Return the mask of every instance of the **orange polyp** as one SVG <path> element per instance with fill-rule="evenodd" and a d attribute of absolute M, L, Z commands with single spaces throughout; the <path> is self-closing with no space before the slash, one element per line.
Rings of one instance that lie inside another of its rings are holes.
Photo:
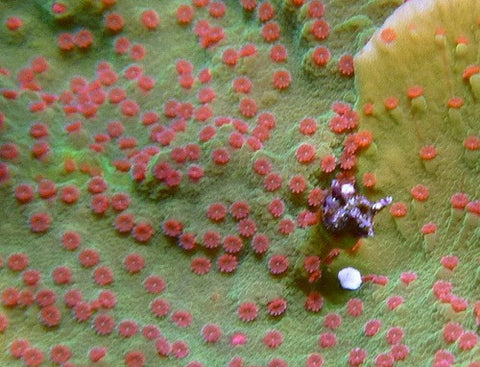
<path fill-rule="evenodd" d="M 272 61 L 278 63 L 278 62 L 282 62 L 287 60 L 288 54 L 286 47 L 281 44 L 275 44 L 270 50 L 270 57 Z"/>
<path fill-rule="evenodd" d="M 437 27 L 435 31 L 435 35 L 438 36 L 444 36 L 446 35 L 446 31 L 445 28 L 441 27 Z"/>
<path fill-rule="evenodd" d="M 410 87 L 407 92 L 407 97 L 412 99 L 415 98 L 419 97 L 423 95 L 424 91 L 423 87 L 416 85 L 411 87 Z"/>
<path fill-rule="evenodd" d="M 429 234 L 433 234 L 436 232 L 437 226 L 435 223 L 431 222 L 424 224 L 421 228 L 421 233 L 425 235 Z"/>
<path fill-rule="evenodd" d="M 272 19 L 275 15 L 275 10 L 271 3 L 267 2 L 263 2 L 259 5 L 258 10 L 258 17 L 261 22 L 266 22 Z"/>
<path fill-rule="evenodd" d="M 233 80 L 233 88 L 236 92 L 241 93 L 247 93 L 251 90 L 252 84 L 249 78 L 244 76 L 240 76 Z"/>
<path fill-rule="evenodd" d="M 114 45 L 115 52 L 119 54 L 126 54 L 129 50 L 131 45 L 129 39 L 126 37 L 120 37 L 115 40 Z"/>
<path fill-rule="evenodd" d="M 458 44 L 465 44 L 465 45 L 469 44 L 469 39 L 464 35 L 459 35 L 461 36 L 457 37 L 456 42 Z"/>
<path fill-rule="evenodd" d="M 353 76 L 354 72 L 354 60 L 352 55 L 346 54 L 340 57 L 338 64 L 338 68 L 341 74 L 345 76 Z"/>
<path fill-rule="evenodd" d="M 180 24 L 185 25 L 190 24 L 194 17 L 194 11 L 192 7 L 188 5 L 184 4 L 185 5 L 180 5 L 177 9 L 176 15 L 177 21 Z"/>
<path fill-rule="evenodd" d="M 18 96 L 18 92 L 16 90 L 4 89 L 3 91 L 2 89 L 2 94 L 5 99 L 16 99 Z"/>
<path fill-rule="evenodd" d="M 421 159 L 424 160 L 430 160 L 436 157 L 438 153 L 434 145 L 428 145 L 426 146 L 422 147 L 419 154 Z"/>
<path fill-rule="evenodd" d="M 23 21 L 21 18 L 15 17 L 9 17 L 6 22 L 6 25 L 9 30 L 14 31 L 15 31 L 22 27 L 23 23 Z"/>
<path fill-rule="evenodd" d="M 103 0 L 99 1 L 105 6 L 108 7 L 112 6 L 116 4 L 117 0 Z"/>
<path fill-rule="evenodd" d="M 281 34 L 280 26 L 277 23 L 273 21 L 268 23 L 267 23 L 263 26 L 262 31 L 262 36 L 266 42 L 273 42 L 279 39 Z"/>
<path fill-rule="evenodd" d="M 82 49 L 86 49 L 88 48 L 92 45 L 93 41 L 93 37 L 92 33 L 88 30 L 87 29 L 83 29 L 81 30 L 75 34 L 74 38 L 74 42 L 76 46 Z"/>
<path fill-rule="evenodd" d="M 392 28 L 386 28 L 381 32 L 380 36 L 381 40 L 386 43 L 390 43 L 396 40 L 397 36 L 397 35 L 394 29 Z"/>
<path fill-rule="evenodd" d="M 60 14 L 64 13 L 67 9 L 66 5 L 59 3 L 53 3 L 52 6 L 52 11 L 56 14 Z"/>
<path fill-rule="evenodd" d="M 376 184 L 376 178 L 374 174 L 375 173 L 368 172 L 363 175 L 363 180 L 362 180 L 364 187 L 369 188 L 373 188 Z"/>
<path fill-rule="evenodd" d="M 369 147 L 373 140 L 373 136 L 371 132 L 367 130 L 363 130 L 365 131 L 361 131 L 356 134 L 354 140 L 358 147 L 363 148 Z"/>
<path fill-rule="evenodd" d="M 287 70 L 282 69 L 277 71 L 273 74 L 273 84 L 275 88 L 280 90 L 288 88 L 291 82 L 291 75 L 289 71 Z"/>
<path fill-rule="evenodd" d="M 240 101 L 239 106 L 239 110 L 241 114 L 245 117 L 250 118 L 256 115 L 258 108 L 256 103 L 254 99 L 248 98 L 244 98 Z"/>
<path fill-rule="evenodd" d="M 131 161 L 119 159 L 121 160 L 116 160 L 112 162 L 112 164 L 116 169 L 118 171 L 123 172 L 127 172 L 130 170 L 131 166 L 131 163 L 129 162 Z"/>
<path fill-rule="evenodd" d="M 297 7 L 302 6 L 304 3 L 305 5 L 306 0 L 290 0 L 293 5 Z"/>
<path fill-rule="evenodd" d="M 211 2 L 208 10 L 210 15 L 214 18 L 220 18 L 224 16 L 226 12 L 226 6 L 223 2 L 217 1 Z"/>
<path fill-rule="evenodd" d="M 207 6 L 209 4 L 209 0 L 192 0 L 192 4 L 197 7 L 201 8 Z"/>
<path fill-rule="evenodd" d="M 398 105 L 399 100 L 395 97 L 389 97 L 384 101 L 384 105 L 387 110 L 391 110 L 395 109 Z"/>
<path fill-rule="evenodd" d="M 300 123 L 300 132 L 305 135 L 313 135 L 317 129 L 317 123 L 315 119 L 311 118 L 304 118 Z"/>
<path fill-rule="evenodd" d="M 373 113 L 374 108 L 374 104 L 370 102 L 364 105 L 363 110 L 364 115 L 369 116 L 371 116 Z"/>
<path fill-rule="evenodd" d="M 256 56 L 258 52 L 257 47 L 252 43 L 247 43 L 240 48 L 239 52 L 241 57 L 245 57 Z"/>
<path fill-rule="evenodd" d="M 41 56 L 34 58 L 31 62 L 31 70 L 35 73 L 41 73 L 47 71 L 49 68 L 49 64 L 46 58 Z"/>
<path fill-rule="evenodd" d="M 133 60 L 138 61 L 142 60 L 145 56 L 146 54 L 146 50 L 144 46 L 140 44 L 133 44 L 130 50 L 130 56 Z"/>
<path fill-rule="evenodd" d="M 457 109 L 463 106 L 464 102 L 463 98 L 456 96 L 449 98 L 447 105 L 448 105 L 448 107 Z"/>
<path fill-rule="evenodd" d="M 357 161 L 357 157 L 353 154 L 349 154 L 345 152 L 341 155 L 340 161 L 340 165 L 341 169 L 345 170 L 349 170 L 353 169 L 356 165 Z"/>
<path fill-rule="evenodd" d="M 330 31 L 330 26 L 325 20 L 321 19 L 318 19 L 312 24 L 311 29 L 311 33 L 316 40 L 320 40 L 320 41 L 325 39 L 329 37 Z"/>
<path fill-rule="evenodd" d="M 241 3 L 242 6 L 244 10 L 248 11 L 252 11 L 256 8 L 257 4 L 257 1 L 255 0 L 242 0 Z"/>
<path fill-rule="evenodd" d="M 473 136 L 468 136 L 464 141 L 464 146 L 467 150 L 474 151 L 479 150 L 480 148 L 480 139 L 476 136 L 471 135 Z"/>
<path fill-rule="evenodd" d="M 74 49 L 75 47 L 75 42 L 74 37 L 72 34 L 66 33 L 62 33 L 58 36 L 57 41 L 58 47 L 63 51 L 70 51 Z"/>
<path fill-rule="evenodd" d="M 404 217 L 407 213 L 407 206 L 402 202 L 396 202 L 391 205 L 390 210 L 389 210 L 391 215 L 396 218 Z"/>
<path fill-rule="evenodd" d="M 125 22 L 123 16 L 117 13 L 111 13 L 109 14 L 108 14 L 105 20 L 106 28 L 110 31 L 115 33 L 120 31 L 123 29 Z"/>
<path fill-rule="evenodd" d="M 337 164 L 337 161 L 334 155 L 328 155 L 324 157 L 321 162 L 321 168 L 323 172 L 328 173 L 333 172 Z"/>
<path fill-rule="evenodd" d="M 312 54 L 312 60 L 314 64 L 321 67 L 326 65 L 330 59 L 331 58 L 331 54 L 328 48 L 323 46 L 319 46 L 314 49 L 314 50 Z"/>
<path fill-rule="evenodd" d="M 149 30 L 153 30 L 157 28 L 159 26 L 160 20 L 158 14 L 155 10 L 151 9 L 149 9 L 144 11 L 141 15 L 141 21 L 144 26 Z"/>
<path fill-rule="evenodd" d="M 470 65 L 466 67 L 462 75 L 462 76 L 464 79 L 468 79 L 473 75 L 479 73 L 480 73 L 480 66 L 478 65 Z"/>
<path fill-rule="evenodd" d="M 414 199 L 418 201 L 424 202 L 425 201 L 429 198 L 429 191 L 427 187 L 423 185 L 419 184 L 418 184 L 411 189 L 411 194 L 413 198 Z"/>
<path fill-rule="evenodd" d="M 227 48 L 223 53 L 222 56 L 222 60 L 226 65 L 233 66 L 236 64 L 239 58 L 239 54 L 235 49 L 231 48 Z"/>
<path fill-rule="evenodd" d="M 325 6 L 322 1 L 316 0 L 312 0 L 308 5 L 308 13 L 310 18 L 320 18 L 324 16 L 325 12 Z"/>

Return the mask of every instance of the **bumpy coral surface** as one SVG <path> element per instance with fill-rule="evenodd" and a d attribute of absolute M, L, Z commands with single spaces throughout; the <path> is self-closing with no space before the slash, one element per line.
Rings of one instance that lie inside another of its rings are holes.
<path fill-rule="evenodd" d="M 410 1 L 400 6 L 382 26 L 383 20 L 401 4 L 397 1 L 366 1 L 347 6 L 343 2 L 310 0 L 170 1 L 151 2 L 118 0 L 42 1 L 1 1 L 0 57 L 0 204 L 5 215 L 0 224 L 0 365 L 37 366 L 304 366 L 478 365 L 480 306 L 478 296 L 479 236 L 478 157 L 480 146 L 477 99 L 480 93 L 478 49 L 480 10 L 474 1 Z M 355 183 L 357 190 L 373 201 L 391 194 L 395 202 L 376 216 L 374 237 L 361 240 L 327 232 L 319 212 L 332 179 Z M 364 286 L 352 293 L 341 289 L 336 278 L 339 269 L 352 265 L 363 273 Z"/>
<path fill-rule="evenodd" d="M 385 231 L 392 233 L 385 238 L 383 248 L 398 259 L 405 258 L 418 275 L 418 288 L 408 295 L 410 307 L 419 311 L 411 313 L 406 330 L 428 325 L 429 334 L 425 341 L 436 355 L 447 352 L 463 366 L 478 357 L 479 297 L 478 293 L 480 252 L 479 243 L 479 213 L 480 125 L 478 119 L 479 44 L 480 8 L 476 2 L 435 1 L 419 2 L 413 1 L 399 8 L 374 35 L 366 47 L 358 54 L 356 59 L 357 85 L 360 93 L 359 108 L 363 110 L 361 126 L 372 132 L 374 142 L 359 161 L 359 175 L 373 175 L 376 179 L 375 189 L 394 193 L 395 201 L 390 210 L 392 219 L 385 222 Z M 452 331 L 454 327 L 463 330 L 453 337 Z M 471 337 L 471 345 L 464 341 Z"/>

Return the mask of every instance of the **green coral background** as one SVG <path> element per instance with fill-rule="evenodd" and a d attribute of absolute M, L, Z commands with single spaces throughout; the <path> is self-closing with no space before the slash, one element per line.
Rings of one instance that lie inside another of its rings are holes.
<path fill-rule="evenodd" d="M 410 349 L 410 356 L 398 366 L 430 366 L 437 349 L 450 349 L 457 357 L 457 365 L 466 366 L 478 356 L 478 345 L 468 352 L 442 341 L 442 327 L 451 320 L 461 323 L 465 330 L 478 331 L 471 307 L 479 298 L 479 217 L 450 210 L 449 197 L 458 190 L 468 193 L 472 200 L 478 199 L 478 152 L 466 152 L 462 145 L 465 136 L 479 134 L 477 98 L 460 74 L 468 64 L 478 63 L 480 32 L 474 21 L 480 14 L 473 1 L 439 1 L 450 6 L 426 20 L 420 10 L 409 15 L 420 29 L 414 42 L 402 27 L 405 18 L 387 20 L 397 28 L 399 47 L 376 52 L 381 46 L 376 31 L 401 1 L 326 1 L 326 18 L 332 29 L 327 41 L 314 41 L 309 34 L 305 8 L 296 8 L 287 1 L 273 1 L 282 33 L 280 41 L 288 48 L 288 62 L 277 65 L 268 60 L 270 45 L 261 39 L 261 24 L 254 13 L 245 12 L 237 1 L 226 1 L 227 15 L 219 19 L 208 18 L 207 9 L 195 9 L 195 20 L 206 18 L 225 29 L 226 38 L 212 49 L 202 49 L 190 26 L 176 24 L 175 10 L 186 1 L 120 1 L 110 9 L 104 9 L 98 1 L 65 1 L 69 14 L 61 17 L 51 13 L 51 1 L 0 1 L 1 20 L 18 15 L 25 23 L 18 32 L 0 28 L 1 66 L 13 72 L 11 77 L 0 75 L 1 88 L 17 88 L 15 74 L 35 56 L 46 56 L 51 69 L 37 78 L 45 91 L 58 94 L 69 88 L 69 80 L 76 75 L 93 81 L 97 64 L 106 59 L 118 74 L 130 64 L 138 64 L 157 81 L 154 90 L 146 94 L 119 76 L 119 83 L 144 110 L 162 111 L 164 102 L 174 98 L 197 105 L 198 84 L 187 92 L 176 83 L 175 60 L 182 58 L 192 61 L 196 71 L 210 67 L 216 98 L 211 104 L 215 116 L 241 117 L 237 107 L 240 96 L 233 91 L 231 82 L 237 75 L 246 75 L 254 82 L 250 96 L 257 101 L 260 111 L 273 111 L 278 121 L 263 149 L 254 153 L 246 147 L 232 153 L 231 162 L 220 169 L 207 160 L 211 149 L 225 145 L 232 126 L 219 128 L 215 139 L 202 145 L 205 177 L 198 185 L 184 181 L 176 192 L 159 195 L 156 187 L 134 184 L 130 175 L 116 172 L 111 162 L 125 155 L 112 143 L 102 155 L 88 149 L 96 133 L 104 132 L 109 120 L 123 120 L 127 135 L 137 137 L 140 146 L 151 144 L 148 130 L 134 118 L 124 118 L 117 107 L 104 103 L 93 120 L 65 116 L 59 103 L 39 113 L 30 113 L 27 106 L 40 98 L 36 92 L 22 91 L 16 101 L 0 99 L 0 110 L 6 117 L 0 141 L 17 143 L 21 158 L 9 165 L 11 178 L 0 186 L 0 208 L 9 216 L 0 222 L 0 253 L 5 262 L 11 253 L 24 252 L 30 257 L 30 267 L 43 271 L 40 288 L 55 289 L 62 314 L 61 325 L 50 329 L 40 324 L 38 306 L 2 308 L 11 325 L 0 337 L 0 361 L 2 365 L 23 365 L 8 354 L 9 343 L 23 337 L 46 354 L 44 365 L 49 365 L 48 350 L 59 342 L 72 348 L 74 365 L 88 365 L 88 351 L 94 346 L 107 346 L 108 354 L 98 366 L 122 366 L 125 353 L 136 348 L 146 353 L 147 365 L 185 366 L 191 361 L 199 361 L 208 366 L 225 366 L 234 355 L 242 356 L 248 365 L 266 365 L 274 357 L 283 358 L 292 366 L 303 366 L 309 353 L 321 353 L 327 366 L 346 366 L 350 349 L 361 347 L 367 351 L 366 365 L 374 365 L 375 356 L 391 350 L 384 336 L 389 327 L 400 326 L 406 331 L 404 342 Z M 394 220 L 386 209 L 377 216 L 375 238 L 367 239 L 355 254 L 343 253 L 323 271 L 323 279 L 315 288 L 325 296 L 324 308 L 318 314 L 304 311 L 307 288 L 294 269 L 299 267 L 304 253 L 321 251 L 317 229 L 298 229 L 287 237 L 277 233 L 278 222 L 270 217 L 266 205 L 278 195 L 287 202 L 286 216 L 293 218 L 306 207 L 306 198 L 293 197 L 285 187 L 275 193 L 265 193 L 262 180 L 250 168 L 257 157 L 268 157 L 286 182 L 293 174 L 302 174 L 309 179 L 309 187 L 327 187 L 333 176 L 321 173 L 318 162 L 304 166 L 295 160 L 295 149 L 304 141 L 315 145 L 318 157 L 341 154 L 342 138 L 328 130 L 331 103 L 340 100 L 356 105 L 361 116 L 360 130 L 372 131 L 375 143 L 359 157 L 357 177 L 368 171 L 377 174 L 377 188 L 363 191 L 373 199 L 387 194 L 408 204 L 408 216 Z M 73 269 L 74 287 L 81 289 L 85 300 L 93 300 L 102 288 L 93 283 L 91 270 L 80 267 L 76 254 L 61 247 L 61 234 L 68 229 L 78 231 L 83 237 L 82 248 L 91 247 L 101 252 L 101 265 L 109 265 L 115 273 L 115 282 L 107 288 L 115 292 L 119 302 L 111 313 L 117 321 L 133 318 L 140 326 L 154 322 L 169 340 L 184 340 L 190 345 L 190 355 L 184 360 L 157 357 L 153 342 L 147 342 L 140 334 L 125 340 L 114 331 L 111 336 L 98 336 L 90 323 L 77 323 L 61 300 L 69 285 L 56 286 L 49 275 L 54 267 L 65 264 Z M 161 224 L 165 218 L 181 218 L 186 230 L 200 235 L 207 229 L 216 229 L 223 235 L 234 232 L 236 223 L 230 218 L 218 226 L 204 216 L 209 203 L 219 201 L 229 204 L 237 200 L 248 200 L 259 231 L 269 234 L 272 244 L 267 256 L 257 257 L 245 246 L 238 269 L 230 276 L 217 272 L 214 256 L 199 247 L 195 253 L 187 253 L 161 234 Z M 119 236 L 113 228 L 114 214 L 111 209 L 100 218 L 89 210 L 88 175 L 80 172 L 64 173 L 63 162 L 67 158 L 100 167 L 109 186 L 108 193 L 128 192 L 132 199 L 131 213 L 155 226 L 156 234 L 147 244 L 140 244 L 131 237 Z M 81 190 L 81 199 L 73 206 L 67 206 L 59 200 L 47 201 L 37 198 L 28 205 L 18 205 L 13 192 L 17 183 L 34 183 L 38 175 L 55 181 L 58 188 L 75 183 Z M 193 316 L 193 324 L 185 329 L 175 327 L 168 317 L 158 320 L 147 310 L 154 296 L 146 294 L 141 283 L 150 273 L 164 276 L 168 287 L 161 296 L 170 302 L 173 310 L 189 310 Z M 121 34 L 145 46 L 148 55 L 137 63 L 114 52 L 113 43 L 117 36 L 104 31 L 103 17 L 112 11 L 122 14 L 127 22 Z M 390 279 L 386 286 L 369 283 L 353 293 L 340 290 L 335 278 L 337 270 L 351 264 L 365 273 L 384 274 Z M 47 161 L 33 160 L 28 152 L 33 140 L 27 135 L 30 124 L 40 120 L 49 124 L 52 153 Z M 59 52 L 56 42 L 59 33 L 88 28 L 96 37 L 89 51 Z M 469 300 L 468 310 L 458 313 L 435 299 L 430 288 L 437 279 L 451 280 L 455 293 Z M 339 343 L 333 348 L 319 348 L 317 337 L 326 330 L 322 319 L 330 312 L 338 312 L 344 320 L 335 332 Z M 259 55 L 241 59 L 233 69 L 220 62 L 223 50 L 229 47 L 238 49 L 248 42 L 256 43 Z M 357 54 L 372 36 L 372 47 L 356 56 L 356 79 L 341 76 L 336 67 L 341 54 Z M 286 277 L 274 278 L 268 272 L 267 259 L 276 252 L 290 256 L 291 268 Z M 50 230 L 44 234 L 30 233 L 28 222 L 30 214 L 45 210 L 54 218 Z M 424 85 L 427 112 L 413 112 L 405 93 L 412 84 Z M 324 69 L 315 68 L 308 59 L 312 48 L 319 44 L 328 46 L 333 58 Z M 458 117 L 445 104 L 451 93 L 440 79 L 446 72 L 452 79 L 455 94 L 466 99 Z M 235 313 L 239 303 L 255 301 L 261 308 L 258 319 L 250 323 L 241 322 Z M 219 344 L 207 345 L 199 333 L 205 323 L 218 323 L 224 334 Z M 123 258 L 133 252 L 145 256 L 146 268 L 132 276 L 123 269 Z M 190 271 L 191 259 L 200 254 L 212 256 L 212 271 L 200 277 Z M 272 72 L 283 67 L 291 71 L 292 85 L 281 92 L 272 87 Z M 289 306 L 284 316 L 272 319 L 265 310 L 269 299 L 285 296 Z M 142 11 L 156 8 L 162 22 L 156 31 L 146 31 L 139 20 Z M 4 266 L 0 270 L 0 287 L 23 287 L 21 276 Z M 266 330 L 281 330 L 285 340 L 278 349 L 269 349 L 261 342 Z M 316 117 L 320 129 L 308 138 L 299 133 L 298 122 L 306 116 Z M 420 147 L 432 143 L 440 152 L 432 168 L 418 158 Z M 430 198 L 424 205 L 411 200 L 410 189 L 419 183 L 429 186 Z M 366 307 L 362 316 L 353 319 L 346 311 L 347 300 L 358 296 Z M 84 119 L 84 134 L 73 139 L 64 132 L 65 122 Z M 190 122 L 188 131 L 177 136 L 174 146 L 194 141 L 201 126 Z M 440 257 L 452 253 L 461 259 L 454 273 L 441 268 Z M 376 318 L 383 322 L 379 333 L 371 338 L 363 335 L 365 321 Z M 453 40 L 465 32 L 471 39 L 467 52 L 459 57 Z M 232 347 L 227 337 L 240 330 L 250 337 L 245 346 Z M 422 238 L 420 226 L 435 220 L 439 229 L 434 238 Z M 393 95 L 400 99 L 397 115 L 384 111 L 383 100 Z M 435 45 L 432 28 L 444 26 L 448 34 L 444 46 Z M 399 308 L 389 312 L 385 301 L 392 295 L 401 295 L 405 301 Z M 418 280 L 407 287 L 399 280 L 400 273 L 411 270 L 418 274 Z M 374 102 L 374 113 L 371 117 L 361 114 L 364 103 Z M 442 64 L 442 52 L 448 54 L 449 65 Z M 421 127 L 420 139 L 411 124 Z"/>

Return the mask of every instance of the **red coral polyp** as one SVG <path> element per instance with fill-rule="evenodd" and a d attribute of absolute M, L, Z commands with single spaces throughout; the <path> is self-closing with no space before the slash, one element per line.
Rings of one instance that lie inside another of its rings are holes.
<path fill-rule="evenodd" d="M 209 323 L 210 324 L 205 324 L 202 328 L 201 333 L 204 340 L 206 342 L 211 344 L 216 343 L 221 339 L 223 333 L 219 326 L 215 324 Z"/>
<path fill-rule="evenodd" d="M 303 163 L 311 163 L 315 158 L 316 151 L 314 146 L 308 143 L 304 143 L 299 146 L 297 150 L 296 155 L 298 162 Z"/>
<path fill-rule="evenodd" d="M 159 294 L 163 292 L 166 288 L 166 281 L 160 276 L 156 275 L 152 275 L 148 277 L 147 277 L 144 282 L 144 287 L 147 292 L 147 293 L 154 294 Z"/>
<path fill-rule="evenodd" d="M 167 219 L 162 225 L 162 229 L 165 235 L 172 237 L 176 237 L 180 235 L 181 234 L 183 229 L 183 225 L 180 221 L 173 219 Z"/>
<path fill-rule="evenodd" d="M 254 303 L 252 302 L 244 302 L 239 306 L 237 310 L 237 314 L 240 320 L 244 322 L 249 322 L 254 321 L 258 316 L 259 307 Z"/>
<path fill-rule="evenodd" d="M 238 263 L 237 258 L 233 255 L 229 254 L 225 254 L 218 257 L 217 262 L 217 266 L 220 272 L 223 273 L 231 273 L 235 271 L 237 267 Z"/>
<path fill-rule="evenodd" d="M 50 305 L 45 307 L 40 311 L 40 319 L 43 324 L 48 327 L 54 327 L 59 325 L 61 320 L 61 313 L 59 309 L 54 305 Z"/>
<path fill-rule="evenodd" d="M 283 298 L 278 298 L 274 299 L 268 303 L 267 308 L 268 313 L 272 316 L 279 316 L 283 314 L 284 314 L 287 309 L 287 301 Z"/>
<path fill-rule="evenodd" d="M 135 225 L 132 230 L 132 234 L 135 239 L 139 242 L 141 243 L 145 243 L 149 241 L 152 237 L 154 234 L 154 230 L 153 226 L 149 223 L 145 222 L 140 222 Z"/>
<path fill-rule="evenodd" d="M 270 258 L 268 265 L 269 270 L 271 274 L 275 275 L 279 275 L 285 273 L 288 269 L 289 265 L 289 261 L 287 256 L 282 255 L 275 255 Z"/>
<path fill-rule="evenodd" d="M 41 213 L 36 213 L 31 216 L 29 221 L 30 223 L 30 228 L 32 232 L 37 233 L 43 233 L 49 230 L 52 220 L 52 219 L 49 214 L 44 212 L 39 212 Z"/>

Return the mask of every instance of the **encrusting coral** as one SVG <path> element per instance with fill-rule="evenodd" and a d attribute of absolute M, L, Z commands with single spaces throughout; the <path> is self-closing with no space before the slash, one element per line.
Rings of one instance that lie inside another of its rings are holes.
<path fill-rule="evenodd" d="M 397 259 L 405 258 L 417 272 L 425 292 L 434 293 L 434 300 L 424 303 L 412 295 L 417 307 L 422 307 L 422 312 L 412 322 L 422 325 L 430 324 L 432 330 L 443 330 L 443 338 L 430 331 L 430 348 L 438 349 L 436 353 L 446 355 L 434 359 L 453 360 L 466 365 L 478 351 L 478 293 L 474 290 L 479 281 L 478 266 L 480 260 L 479 235 L 478 229 L 480 209 L 478 182 L 480 159 L 479 115 L 477 80 L 479 74 L 480 8 L 478 3 L 473 1 L 411 1 L 396 10 L 375 33 L 370 41 L 356 57 L 356 83 L 359 93 L 358 107 L 362 111 L 361 126 L 373 134 L 373 143 L 359 159 L 359 176 L 374 175 L 376 182 L 373 191 L 390 192 L 396 199 L 390 209 L 392 220 L 384 222 L 385 231 L 396 235 L 386 237 L 379 251 L 384 257 L 394 252 Z M 448 337 L 451 323 L 458 323 L 462 329 L 453 340 Z M 461 339 L 461 335 L 473 340 L 472 344 Z M 457 349 L 445 348 L 455 342 Z"/>
<path fill-rule="evenodd" d="M 478 366 L 480 305 L 475 286 L 478 282 L 478 154 L 480 145 L 476 103 L 480 93 L 478 49 L 480 11 L 474 1 L 368 1 L 346 7 L 341 2 L 312 0 L 232 1 L 203 0 L 154 2 L 118 0 L 44 1 L 0 2 L 2 56 L 0 63 L 0 205 L 8 217 L 0 222 L 0 364 L 15 366 L 83 365 L 168 366 L 335 366 L 452 365 Z M 372 202 L 390 194 L 395 202 L 375 217 L 375 236 L 361 239 L 332 234 L 322 223 L 321 208 L 333 179 L 349 182 Z M 351 292 L 341 289 L 336 273 L 351 265 L 362 272 L 363 287 Z"/>

